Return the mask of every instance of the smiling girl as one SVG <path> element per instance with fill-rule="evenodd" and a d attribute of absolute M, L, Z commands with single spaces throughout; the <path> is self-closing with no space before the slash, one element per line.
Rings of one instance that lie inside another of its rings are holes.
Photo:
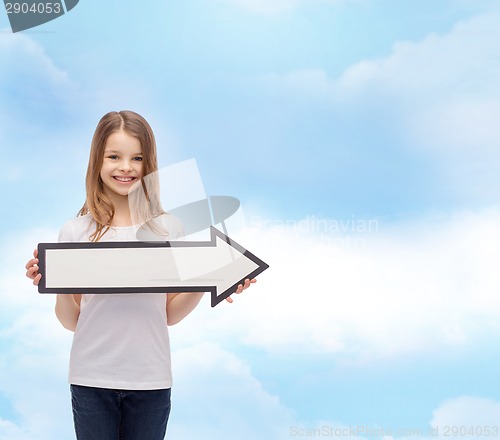
<path fill-rule="evenodd" d="M 76 435 L 78 440 L 160 440 L 164 438 L 169 415 L 172 378 L 168 325 L 177 324 L 198 305 L 203 293 L 153 294 L 58 294 L 55 308 L 56 316 L 65 328 L 75 332 L 70 356 L 69 377 Z M 158 169 L 155 139 L 151 128 L 143 117 L 131 111 L 107 113 L 99 122 L 93 137 L 86 179 L 86 200 L 77 217 L 67 222 L 59 233 L 59 242 L 106 241 L 136 241 L 137 221 L 165 239 L 175 240 L 184 234 L 178 219 L 164 212 L 160 203 L 158 187 L 154 177 Z M 26 265 L 27 275 L 36 286 L 40 280 L 36 249 L 33 257 Z M 129 193 L 140 185 L 144 195 L 136 213 L 130 210 Z M 235 290 L 240 293 L 256 280 L 247 280 Z M 153 184 L 146 185 L 143 178 L 148 175 L 153 176 Z"/>

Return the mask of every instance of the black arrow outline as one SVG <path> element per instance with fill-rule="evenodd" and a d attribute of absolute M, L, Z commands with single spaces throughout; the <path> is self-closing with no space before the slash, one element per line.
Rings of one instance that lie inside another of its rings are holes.
<path fill-rule="evenodd" d="M 211 225 L 210 230 L 210 241 L 169 241 L 141 242 L 137 241 L 115 242 L 76 242 L 54 243 L 38 243 L 39 274 L 43 274 L 37 289 L 39 293 L 78 294 L 83 293 L 104 293 L 108 294 L 121 293 L 162 293 L 195 292 L 203 291 L 211 293 L 211 307 L 214 307 L 235 292 L 239 284 L 243 284 L 246 279 L 252 279 L 267 269 L 269 265 L 244 248 L 219 230 Z M 85 249 L 108 248 L 147 248 L 170 247 L 216 247 L 216 236 L 259 266 L 253 271 L 218 295 L 217 286 L 171 287 L 148 287 L 104 288 L 47 288 L 45 283 L 46 263 L 46 251 L 53 249 Z"/>

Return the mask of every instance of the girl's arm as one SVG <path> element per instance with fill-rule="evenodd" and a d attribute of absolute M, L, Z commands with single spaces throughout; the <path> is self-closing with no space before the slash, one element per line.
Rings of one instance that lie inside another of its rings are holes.
<path fill-rule="evenodd" d="M 202 292 L 198 292 L 196 293 L 185 293 L 167 294 L 167 301 L 166 309 L 167 315 L 167 325 L 171 326 L 176 324 L 186 317 L 199 303 L 204 293 Z M 239 285 L 235 293 L 239 294 L 246 289 L 252 284 L 256 282 L 256 278 L 251 280 L 246 279 L 244 283 Z M 229 297 L 225 299 L 232 304 L 233 298 Z"/>
<path fill-rule="evenodd" d="M 198 304 L 203 296 L 204 292 L 198 292 L 196 293 L 184 293 L 168 294 L 167 297 L 166 311 L 167 315 L 167 325 L 171 326 L 176 324 L 186 317 Z"/>
<path fill-rule="evenodd" d="M 58 319 L 65 329 L 75 332 L 80 312 L 80 308 L 81 294 L 57 294 L 57 298 L 55 308 L 55 312 Z"/>
<path fill-rule="evenodd" d="M 72 331 L 75 331 L 80 311 L 80 307 L 81 295 L 77 294 L 58 294 L 57 297 L 55 309 L 56 315 L 58 319 L 65 328 Z M 38 265 L 37 250 L 35 249 L 33 254 L 34 258 L 28 261 L 25 267 L 27 269 L 26 276 L 33 280 L 33 285 L 38 285 L 42 276 L 38 272 Z"/>

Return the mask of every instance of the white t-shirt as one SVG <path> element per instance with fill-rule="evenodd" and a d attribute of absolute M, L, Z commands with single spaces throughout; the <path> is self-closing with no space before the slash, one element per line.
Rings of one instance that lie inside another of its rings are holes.
<path fill-rule="evenodd" d="M 69 383 L 93 387 L 138 390 L 145 390 L 170 388 L 172 383 L 170 349 L 166 310 L 166 294 L 151 293 L 139 294 L 83 294 L 80 307 L 80 313 L 72 345 L 69 370 Z M 90 214 L 72 219 L 63 225 L 59 235 L 59 242 L 88 242 L 90 236 L 96 229 Z M 128 227 L 113 227 L 99 241 L 137 241 L 135 226 Z M 183 235 L 181 221 L 167 213 L 156 219 L 169 234 L 167 240 L 174 240 Z"/>

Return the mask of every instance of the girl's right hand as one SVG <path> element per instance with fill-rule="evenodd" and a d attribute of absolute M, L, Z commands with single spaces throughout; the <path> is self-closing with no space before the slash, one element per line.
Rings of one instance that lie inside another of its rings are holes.
<path fill-rule="evenodd" d="M 37 257 L 38 253 L 37 249 L 35 249 L 33 253 L 34 258 L 28 261 L 28 262 L 25 267 L 27 269 L 26 276 L 31 279 L 32 279 L 34 285 L 38 285 L 40 281 L 42 275 L 38 273 L 38 263 L 39 261 Z"/>

